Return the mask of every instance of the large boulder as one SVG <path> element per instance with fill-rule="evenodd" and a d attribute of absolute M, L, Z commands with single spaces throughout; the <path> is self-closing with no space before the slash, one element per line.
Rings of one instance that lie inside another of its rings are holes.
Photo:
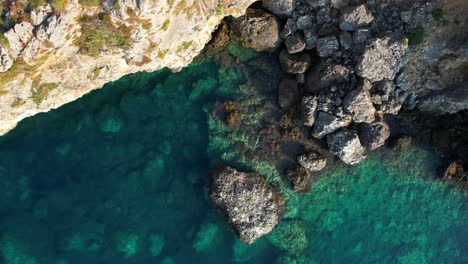
<path fill-rule="evenodd" d="M 327 136 L 327 141 L 330 151 L 337 156 L 344 162 L 352 165 L 357 163 L 365 159 L 367 155 L 366 149 L 361 145 L 358 135 L 355 133 L 345 129 L 342 129 L 335 133 L 331 134 Z"/>
<path fill-rule="evenodd" d="M 309 54 L 304 52 L 293 54 L 289 54 L 287 50 L 283 49 L 280 53 L 279 57 L 280 63 L 282 70 L 288 73 L 295 74 L 301 74 L 307 71 L 308 68 L 311 62 L 311 59 Z"/>
<path fill-rule="evenodd" d="M 371 100 L 371 96 L 368 90 L 366 90 L 361 87 L 350 92 L 345 96 L 343 103 L 344 110 L 351 114 L 353 121 L 357 123 L 366 122 L 364 123 L 369 123 L 375 120 L 375 113 L 376 111 L 373 105 Z"/>
<path fill-rule="evenodd" d="M 365 4 L 349 7 L 343 9 L 340 19 L 340 24 L 339 26 L 341 30 L 348 31 L 353 31 L 361 27 L 366 26 L 372 22 L 374 18 L 372 14 L 368 9 Z"/>
<path fill-rule="evenodd" d="M 360 76 L 374 82 L 384 80 L 384 79 L 393 80 L 396 74 L 399 70 L 405 53 L 408 47 L 403 38 L 396 35 L 392 35 L 381 38 L 374 39 L 365 49 L 359 61 L 355 72 Z"/>
<path fill-rule="evenodd" d="M 316 96 L 304 96 L 302 99 L 301 105 L 303 124 L 306 126 L 311 127 L 314 125 L 317 113 L 317 111 L 318 101 Z"/>
<path fill-rule="evenodd" d="M 272 52 L 276 50 L 282 42 L 279 36 L 280 28 L 280 22 L 275 16 L 260 9 L 248 9 L 245 15 L 234 20 L 233 24 L 233 29 L 242 45 L 260 51 Z"/>
<path fill-rule="evenodd" d="M 270 232 L 279 221 L 284 211 L 284 200 L 261 176 L 255 173 L 249 173 L 238 171 L 230 167 L 220 167 L 210 174 L 209 196 L 213 205 L 226 219 L 235 232 L 239 237 L 241 241 L 248 245 Z"/>
<path fill-rule="evenodd" d="M 288 78 L 280 81 L 278 88 L 278 103 L 280 107 L 284 110 L 286 110 L 292 106 L 296 101 L 298 98 L 299 93 L 298 86 L 296 79 Z"/>
<path fill-rule="evenodd" d="M 334 115 L 330 114 L 326 112 L 320 111 L 315 122 L 312 132 L 312 136 L 316 138 L 320 139 L 333 132 L 343 127 L 348 126 L 351 122 L 351 117 L 349 116 L 338 117 Z"/>
<path fill-rule="evenodd" d="M 365 146 L 367 150 L 374 150 L 384 145 L 386 141 L 390 135 L 390 129 L 388 124 L 383 120 L 376 120 L 370 124 L 366 123 L 361 123 L 359 126 L 359 136 L 361 143 Z"/>

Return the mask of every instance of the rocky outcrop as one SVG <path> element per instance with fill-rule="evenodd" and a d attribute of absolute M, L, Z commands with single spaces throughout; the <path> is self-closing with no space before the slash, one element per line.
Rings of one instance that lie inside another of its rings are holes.
<path fill-rule="evenodd" d="M 310 152 L 312 153 L 302 155 L 298 157 L 298 163 L 308 171 L 311 172 L 315 172 L 320 171 L 325 168 L 326 164 L 326 157 L 314 152 Z"/>
<path fill-rule="evenodd" d="M 58 11 L 47 5 L 30 11 L 30 20 L 18 23 L 4 33 L 0 33 L 0 135 L 9 131 L 21 120 L 34 114 L 56 108 L 127 74 L 142 71 L 155 71 L 165 67 L 176 71 L 189 64 L 211 38 L 211 34 L 223 17 L 230 15 L 241 16 L 254 0 L 190 1 L 153 1 L 146 0 L 136 1 L 117 0 L 113 5 L 105 1 L 94 7 L 82 7 L 78 0 L 71 0 L 64 10 Z M 91 37 L 96 41 L 90 42 Z"/>
<path fill-rule="evenodd" d="M 330 151 L 337 156 L 344 162 L 352 165 L 357 163 L 365 159 L 367 155 L 365 148 L 361 144 L 361 143 L 357 134 L 345 129 L 343 129 L 327 136 L 327 141 Z"/>
<path fill-rule="evenodd" d="M 339 26 L 341 30 L 348 31 L 354 31 L 360 27 L 369 25 L 373 21 L 374 17 L 365 4 L 361 4 L 363 5 L 353 6 L 347 7 L 343 9 L 340 20 L 340 24 Z"/>
<path fill-rule="evenodd" d="M 313 96 L 304 96 L 302 99 L 301 105 L 302 113 L 303 124 L 306 126 L 311 127 L 314 125 L 317 114 L 317 108 L 318 104 L 317 97 Z"/>
<path fill-rule="evenodd" d="M 362 144 L 369 152 L 383 146 L 390 135 L 390 129 L 388 124 L 383 120 L 376 120 L 371 123 L 361 123 L 359 126 L 359 137 Z"/>
<path fill-rule="evenodd" d="M 375 120 L 375 113 L 376 111 L 373 105 L 371 100 L 371 96 L 369 92 L 361 87 L 350 92 L 345 96 L 343 104 L 344 110 L 351 114 L 353 121 L 357 123 L 363 123 L 361 122 L 370 123 Z"/>
<path fill-rule="evenodd" d="M 245 15 L 238 18 L 233 21 L 232 26 L 235 33 L 234 37 L 243 45 L 258 51 L 262 51 L 271 52 L 276 50 L 282 42 L 279 37 L 280 25 L 279 19 L 274 16 L 260 9 L 255 9 L 249 8 Z"/>
<path fill-rule="evenodd" d="M 391 149 L 398 152 L 406 152 L 409 148 L 412 142 L 412 140 L 411 136 L 406 135 L 402 135 L 392 140 L 390 144 Z"/>
<path fill-rule="evenodd" d="M 282 198 L 260 175 L 253 173 L 247 173 L 228 167 L 222 167 L 214 171 L 210 176 L 209 196 L 215 208 L 226 217 L 227 221 L 239 237 L 241 241 L 248 245 L 270 232 L 279 221 L 284 211 L 284 202 Z"/>
<path fill-rule="evenodd" d="M 338 117 L 334 115 L 324 112 L 319 112 L 318 116 L 313 129 L 312 132 L 312 136 L 316 138 L 320 139 L 333 132 L 341 128 L 348 126 L 351 122 L 351 117 L 349 116 Z"/>

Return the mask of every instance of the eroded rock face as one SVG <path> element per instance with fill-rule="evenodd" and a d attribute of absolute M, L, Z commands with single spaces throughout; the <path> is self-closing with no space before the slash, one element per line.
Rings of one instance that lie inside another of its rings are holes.
<path fill-rule="evenodd" d="M 407 45 L 404 43 L 404 39 L 402 37 L 395 35 L 374 39 L 366 48 L 360 59 L 355 72 L 360 76 L 373 82 L 385 80 L 383 79 L 393 80 L 396 74 L 401 67 L 401 63 L 404 55 L 407 49 Z"/>
<path fill-rule="evenodd" d="M 245 15 L 235 20 L 233 24 L 233 28 L 240 36 L 240 43 L 245 46 L 260 51 L 273 52 L 278 48 L 281 42 L 280 35 L 280 22 L 276 17 L 260 9 L 248 9 Z"/>
<path fill-rule="evenodd" d="M 228 223 L 243 242 L 248 245 L 270 232 L 279 221 L 284 211 L 284 202 L 281 196 L 258 174 L 242 172 L 230 167 L 222 167 L 214 171 L 210 176 L 209 196 L 214 206 L 219 212 L 225 216 Z"/>
<path fill-rule="evenodd" d="M 317 97 L 313 96 L 304 96 L 302 99 L 301 105 L 302 113 L 303 124 L 306 126 L 311 127 L 314 125 L 317 113 L 317 108 L 318 104 Z"/>
<path fill-rule="evenodd" d="M 366 158 L 367 154 L 366 149 L 362 146 L 357 134 L 346 129 L 342 129 L 337 132 L 327 136 L 327 141 L 330 151 L 337 156 L 344 162 L 351 165 L 358 163 Z"/>
<path fill-rule="evenodd" d="M 53 11 L 50 5 L 39 7 L 37 11 L 31 11 L 31 20 L 18 23 L 4 34 L 8 42 L 0 41 L 0 90 L 3 94 L 0 98 L 0 136 L 12 129 L 20 120 L 38 113 L 48 111 L 74 100 L 95 89 L 102 87 L 105 83 L 116 80 L 127 74 L 143 71 L 151 72 L 167 67 L 175 72 L 189 64 L 211 38 L 211 33 L 225 16 L 232 15 L 236 17 L 242 15 L 253 0 L 191 1 L 182 1 L 176 5 L 168 5 L 166 0 L 147 1 L 149 0 L 135 1 L 117 0 L 113 6 L 104 0 L 99 8 L 84 7 L 76 0 L 71 0 L 63 12 L 59 14 Z M 81 18 L 85 16 L 96 18 L 99 12 L 108 15 L 108 21 L 112 21 L 111 29 L 120 27 L 129 29 L 128 35 L 123 34 L 128 45 L 102 48 L 95 54 L 85 53 L 83 47 L 77 47 L 77 40 L 82 36 L 83 30 Z M 33 99 L 32 93 L 40 86 L 54 88 Z"/>

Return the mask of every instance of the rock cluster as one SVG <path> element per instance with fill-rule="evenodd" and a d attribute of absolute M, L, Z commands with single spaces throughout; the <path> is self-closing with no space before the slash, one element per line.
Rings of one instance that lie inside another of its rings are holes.
<path fill-rule="evenodd" d="M 226 217 L 227 221 L 242 241 L 246 244 L 250 244 L 259 238 L 270 232 L 279 221 L 284 211 L 284 202 L 281 196 L 258 174 L 239 171 L 230 167 L 220 167 L 211 174 L 210 179 L 209 196 L 215 208 Z"/>
<path fill-rule="evenodd" d="M 285 42 L 279 53 L 279 62 L 285 74 L 279 85 L 278 100 L 280 107 L 285 111 L 295 111 L 300 108 L 303 126 L 311 128 L 310 136 L 320 140 L 325 139 L 331 152 L 348 164 L 354 164 L 364 159 L 369 152 L 383 146 L 390 135 L 390 130 L 384 115 L 397 114 L 403 102 L 402 97 L 398 95 L 395 80 L 397 75 L 406 61 L 409 47 L 407 37 L 414 28 L 414 23 L 425 20 L 418 13 L 428 14 L 431 4 L 423 5 L 416 3 L 409 7 L 399 4 L 392 4 L 373 1 L 318 1 L 296 0 L 292 12 L 288 2 L 270 0 L 263 3 L 266 8 L 283 20 L 284 24 L 278 36 Z M 308 178 L 302 169 L 295 168 L 296 177 L 291 177 L 295 189 L 304 190 Z M 287 3 L 288 12 L 284 12 L 284 8 Z"/>

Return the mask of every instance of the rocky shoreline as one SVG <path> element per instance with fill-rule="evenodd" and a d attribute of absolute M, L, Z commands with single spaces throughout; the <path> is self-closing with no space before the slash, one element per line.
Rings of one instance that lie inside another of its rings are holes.
<path fill-rule="evenodd" d="M 447 148 L 442 148 L 440 143 L 424 141 L 421 131 L 428 131 L 433 134 L 435 129 L 422 122 L 411 124 L 411 120 L 432 117 L 430 120 L 440 119 L 455 112 L 460 112 L 457 124 L 449 133 L 449 139 L 453 141 L 449 150 L 458 149 L 447 161 L 447 167 L 441 169 L 440 179 L 454 184 L 463 189 L 467 187 L 467 175 L 463 167 L 466 161 L 466 116 L 463 111 L 468 108 L 468 98 L 464 79 L 467 48 L 466 44 L 438 47 L 438 51 L 433 47 L 439 45 L 441 31 L 453 27 L 458 18 L 467 21 L 463 16 L 446 18 L 447 14 L 442 12 L 448 9 L 444 1 L 404 1 L 393 3 L 374 1 L 285 1 L 263 0 L 262 5 L 255 4 L 249 8 L 244 16 L 228 20 L 229 38 L 249 48 L 274 54 L 282 71 L 275 98 L 279 113 L 274 121 L 281 125 L 265 125 L 260 129 L 267 131 L 267 140 L 277 142 L 283 149 L 286 141 L 301 145 L 290 156 L 291 162 L 280 169 L 294 191 L 300 193 L 309 192 L 312 179 L 316 173 L 324 168 L 331 154 L 347 164 L 354 165 L 365 159 L 370 152 L 386 146 L 397 152 L 404 152 L 410 144 L 428 143 L 443 155 Z M 454 78 L 451 82 L 443 82 L 445 72 L 434 73 L 432 69 L 421 69 L 428 66 L 428 57 L 433 59 L 432 65 L 439 63 L 452 70 Z M 280 159 L 281 153 L 265 143 L 264 149 L 273 152 L 264 156 L 266 160 Z M 242 229 L 224 209 L 227 220 L 239 235 Z M 449 53 L 458 60 L 455 64 L 448 65 L 441 53 Z M 244 206 L 242 198 L 231 205 L 236 208 Z M 248 244 L 254 242 L 253 238 L 244 239 L 240 236 L 241 240 Z M 252 221 L 251 226 L 261 225 L 261 221 Z M 421 70 L 421 75 L 415 75 L 415 67 Z M 453 93 L 459 95 L 454 102 Z M 426 87 L 431 82 L 435 87 Z M 249 214 L 256 215 L 255 209 Z M 435 105 L 447 105 L 442 108 Z M 261 150 L 256 153 L 261 156 Z"/>

